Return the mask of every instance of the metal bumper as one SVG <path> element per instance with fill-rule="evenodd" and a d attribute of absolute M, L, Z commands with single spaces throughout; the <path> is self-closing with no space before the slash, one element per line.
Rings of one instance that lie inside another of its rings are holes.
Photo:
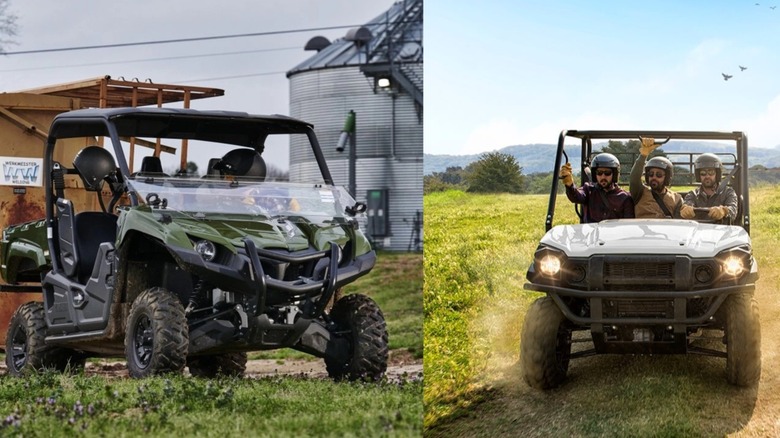
<path fill-rule="evenodd" d="M 608 291 L 596 290 L 582 290 L 550 285 L 526 283 L 523 289 L 547 293 L 556 303 L 567 319 L 581 325 L 606 324 L 633 325 L 696 325 L 701 324 L 711 318 L 730 294 L 750 292 L 755 291 L 755 284 L 742 284 L 699 290 L 673 291 L 648 291 L 612 290 Z M 673 300 L 674 304 L 674 318 L 645 318 L 641 317 L 619 318 L 603 318 L 603 301 L 609 299 Z M 687 302 L 690 298 L 717 297 L 702 315 L 691 317 L 686 317 Z M 572 312 L 561 297 L 570 297 L 588 299 L 590 304 L 590 317 L 578 315 Z"/>

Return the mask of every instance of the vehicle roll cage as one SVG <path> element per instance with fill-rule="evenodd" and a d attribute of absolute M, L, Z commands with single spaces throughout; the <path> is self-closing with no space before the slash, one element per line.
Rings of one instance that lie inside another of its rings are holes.
<path fill-rule="evenodd" d="M 735 191 L 740 203 L 739 218 L 734 222 L 750 233 L 750 219 L 747 166 L 748 160 L 747 154 L 748 142 L 746 134 L 740 131 L 727 132 L 710 131 L 606 130 L 562 130 L 559 136 L 547 213 L 545 220 L 545 232 L 552 228 L 556 204 L 562 159 L 570 160 L 564 148 L 567 141 L 572 138 L 580 140 L 581 150 L 580 161 L 581 179 L 585 176 L 591 160 L 594 154 L 593 147 L 594 140 L 637 140 L 641 137 L 654 137 L 659 144 L 664 144 L 672 140 L 729 141 L 735 142 L 736 153 L 716 153 L 723 161 L 725 173 L 722 181 L 726 181 Z M 693 176 L 693 160 L 695 156 L 708 151 L 704 150 L 696 152 L 665 152 L 668 157 L 682 157 L 671 161 L 677 167 L 688 168 L 688 176 Z M 621 171 L 621 182 L 627 182 L 628 168 Z M 635 161 L 637 154 L 631 154 L 630 163 Z M 694 185 L 695 181 L 689 178 L 686 185 Z"/>

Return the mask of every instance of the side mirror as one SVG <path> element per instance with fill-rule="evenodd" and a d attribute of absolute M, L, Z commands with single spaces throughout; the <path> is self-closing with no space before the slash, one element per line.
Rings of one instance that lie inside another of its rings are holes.
<path fill-rule="evenodd" d="M 349 206 L 345 208 L 345 212 L 350 216 L 356 216 L 357 214 L 364 213 L 367 209 L 367 205 L 364 203 L 360 202 L 356 202 L 354 206 L 349 207 Z"/>

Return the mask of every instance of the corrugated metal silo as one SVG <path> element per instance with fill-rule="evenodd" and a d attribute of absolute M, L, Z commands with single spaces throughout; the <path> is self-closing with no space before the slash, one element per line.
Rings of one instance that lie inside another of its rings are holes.
<path fill-rule="evenodd" d="M 329 43 L 324 37 L 314 37 L 306 46 L 318 53 L 286 73 L 290 81 L 290 115 L 314 124 L 335 183 L 349 188 L 350 153 L 348 145 L 342 153 L 335 149 L 348 114 L 353 110 L 356 116 L 354 198 L 369 204 L 369 220 L 365 225 L 377 247 L 393 250 L 422 250 L 422 244 L 423 105 L 422 0 L 405 0 L 394 3 L 389 10 L 359 28 L 351 29 L 345 37 Z M 290 144 L 290 181 L 305 181 L 317 176 L 319 172 L 306 144 Z M 389 79 L 389 86 L 383 87 L 386 83 L 379 79 Z"/>

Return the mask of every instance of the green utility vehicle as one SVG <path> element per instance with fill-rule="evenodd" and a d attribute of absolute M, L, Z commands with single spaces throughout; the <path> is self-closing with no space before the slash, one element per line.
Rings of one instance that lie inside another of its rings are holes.
<path fill-rule="evenodd" d="M 3 326 L 8 328 L 4 343 L 8 372 L 14 376 L 45 368 L 63 369 L 82 367 L 89 356 L 125 356 L 130 376 L 142 377 L 185 369 L 195 376 L 241 375 L 246 369 L 247 352 L 288 347 L 324 358 L 329 375 L 336 379 L 380 379 L 387 367 L 388 337 L 383 314 L 374 301 L 362 294 L 340 296 L 341 287 L 370 272 L 377 258 L 357 222 L 366 207 L 334 184 L 311 124 L 284 116 L 259 116 L 246 113 L 163 108 L 80 109 L 57 115 L 50 128 L 43 155 L 43 171 L 46 218 L 4 228 L 0 248 L 3 278 L 10 285 L 40 282 L 41 299 L 21 305 Z M 280 143 L 275 137 L 283 137 L 285 142 L 310 145 L 311 163 L 321 176 L 317 181 L 293 183 L 272 180 L 262 154 Z M 188 155 L 211 157 L 204 175 L 188 171 Z M 84 146 L 66 163 L 61 144 L 84 138 Z M 178 166 L 165 174 L 160 156 L 164 150 L 178 155 Z M 82 211 L 85 191 L 96 199 L 94 211 Z M 139 144 L 154 153 L 138 157 Z M 137 172 L 130 171 L 139 158 L 142 164 Z"/>

